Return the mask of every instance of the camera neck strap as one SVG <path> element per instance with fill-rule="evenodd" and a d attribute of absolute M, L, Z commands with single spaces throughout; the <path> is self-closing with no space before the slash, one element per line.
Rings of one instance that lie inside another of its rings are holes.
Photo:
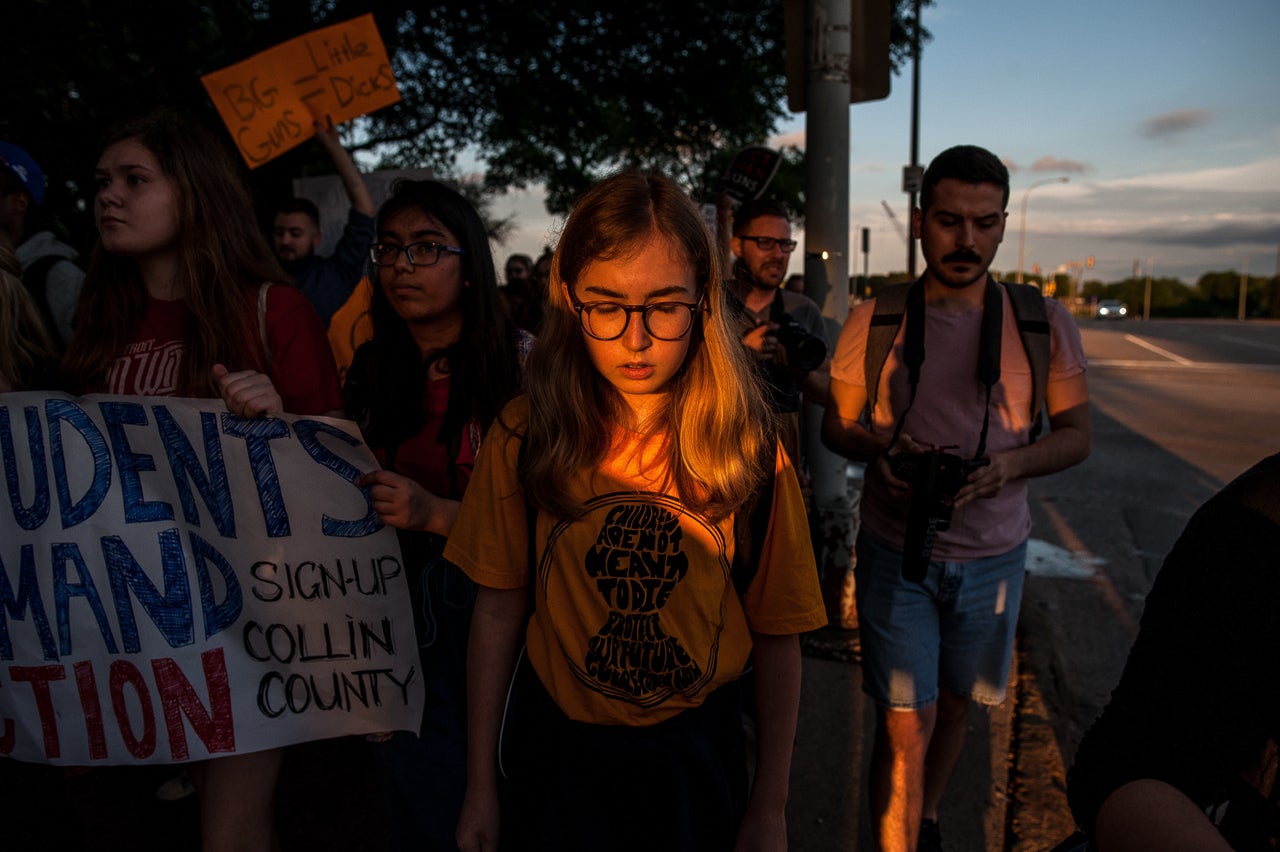
<path fill-rule="evenodd" d="M 768 317 L 770 322 L 781 324 L 786 315 L 782 295 L 780 289 L 775 289 L 768 311 Z"/>
<path fill-rule="evenodd" d="M 992 388 L 999 382 L 1001 357 L 1003 321 L 1003 294 L 1000 286 L 988 274 L 984 293 L 983 314 L 981 319 L 977 376 L 985 391 L 984 417 L 977 448 L 974 454 L 975 459 L 983 457 L 989 428 L 990 402 Z M 915 400 L 925 356 L 925 315 L 924 280 L 922 276 L 912 286 L 907 296 L 903 360 L 908 372 L 910 393 L 907 406 L 899 417 L 887 452 L 891 452 L 901 433 L 907 416 Z"/>

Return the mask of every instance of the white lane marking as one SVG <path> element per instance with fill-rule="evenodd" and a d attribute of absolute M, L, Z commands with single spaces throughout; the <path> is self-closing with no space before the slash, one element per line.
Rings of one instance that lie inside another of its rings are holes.
<path fill-rule="evenodd" d="M 1259 364 L 1196 362 L 1181 364 L 1164 361 L 1147 360 L 1101 359 L 1087 358 L 1089 368 L 1098 367 L 1132 368 L 1162 370 L 1192 370 L 1209 372 L 1216 371 L 1251 372 L 1271 372 L 1280 371 L 1280 364 Z"/>
<path fill-rule="evenodd" d="M 1131 334 L 1125 334 L 1124 338 L 1133 343 L 1147 349 L 1152 352 L 1182 365 L 1190 365 L 1194 363 L 1192 360 L 1186 359 L 1160 347 Z"/>
<path fill-rule="evenodd" d="M 1084 552 L 1074 552 L 1038 539 L 1029 539 L 1026 560 L 1026 571 L 1034 576 L 1076 579 L 1089 579 L 1094 576 L 1098 567 L 1105 563 L 1104 559 L 1092 556 Z"/>

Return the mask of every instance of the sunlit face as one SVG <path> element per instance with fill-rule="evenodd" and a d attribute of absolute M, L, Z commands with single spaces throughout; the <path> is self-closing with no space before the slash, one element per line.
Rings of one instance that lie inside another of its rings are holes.
<path fill-rule="evenodd" d="M 925 274 L 948 288 L 961 289 L 979 281 L 983 281 L 1004 235 L 1006 219 L 1002 187 L 993 183 L 972 184 L 947 177 L 937 183 L 929 210 L 925 214 L 917 209 L 913 214 L 913 230 L 920 241 L 927 268 Z"/>
<path fill-rule="evenodd" d="M 139 140 L 129 139 L 112 144 L 102 154 L 95 170 L 95 177 L 98 188 L 94 206 L 95 219 L 103 247 L 108 253 L 141 259 L 176 250 L 179 231 L 178 195 L 176 184 L 163 171 L 154 155 Z"/>
<path fill-rule="evenodd" d="M 621 337 L 608 341 L 598 340 L 582 332 L 588 353 L 595 368 L 620 394 L 640 422 L 646 420 L 664 403 L 669 383 L 683 365 L 688 354 L 693 325 L 679 340 L 656 340 L 646 329 L 640 312 L 630 314 Z M 655 235 L 633 256 L 597 261 L 585 266 L 572 293 L 581 302 L 610 302 L 627 305 L 644 305 L 656 302 L 697 302 L 700 295 L 695 269 L 680 249 L 663 236 Z"/>
<path fill-rule="evenodd" d="M 302 212 L 278 213 L 275 218 L 273 228 L 273 247 L 276 255 L 282 261 L 291 262 L 305 259 L 313 254 L 320 244 L 321 236 L 310 216 Z"/>
<path fill-rule="evenodd" d="M 410 264 L 404 252 L 400 252 L 393 266 L 377 267 L 378 282 L 395 312 L 410 325 L 460 323 L 462 316 L 462 294 L 466 286 L 461 255 L 442 252 L 436 262 L 428 266 Z M 459 245 L 457 237 L 433 216 L 416 207 L 410 207 L 388 217 L 378 230 L 377 242 L 401 247 L 417 243 L 432 242 L 455 247 Z"/>
<path fill-rule="evenodd" d="M 777 288 L 785 278 L 791 255 L 778 244 L 766 252 L 753 240 L 732 237 L 730 243 L 731 251 L 740 258 L 759 286 L 770 289 Z M 769 237 L 779 240 L 790 240 L 791 228 L 787 219 L 776 216 L 759 216 L 747 224 L 742 236 Z"/>

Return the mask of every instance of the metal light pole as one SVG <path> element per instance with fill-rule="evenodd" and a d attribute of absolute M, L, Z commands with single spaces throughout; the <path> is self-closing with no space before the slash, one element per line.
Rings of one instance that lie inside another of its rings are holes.
<path fill-rule="evenodd" d="M 1029 195 L 1034 188 L 1054 182 L 1066 183 L 1070 180 L 1066 175 L 1055 178 L 1047 178 L 1033 183 L 1024 190 L 1021 202 L 1021 213 L 1019 247 L 1017 265 L 1016 283 L 1025 283 L 1023 274 L 1027 207 Z"/>
<path fill-rule="evenodd" d="M 1144 294 L 1143 321 L 1150 319 L 1152 286 L 1154 265 L 1156 257 L 1152 256 L 1148 260 Z"/>
<path fill-rule="evenodd" d="M 1238 320 L 1243 321 L 1246 317 L 1247 293 L 1249 275 L 1248 270 L 1251 257 L 1247 255 L 1244 260 L 1240 286 L 1238 310 Z"/>
<path fill-rule="evenodd" d="M 820 302 L 829 328 L 839 329 L 848 315 L 849 247 L 850 70 L 852 4 L 847 0 L 807 0 L 807 66 L 805 267 L 806 293 Z M 809 469 L 814 529 L 819 530 L 814 541 L 828 614 L 833 625 L 850 628 L 857 626 L 852 569 L 856 508 L 847 471 L 848 461 L 825 447 L 820 439 L 822 408 L 806 400 L 801 419 L 802 452 Z"/>
<path fill-rule="evenodd" d="M 913 61 L 912 84 L 910 159 L 910 170 L 919 170 L 919 112 L 921 0 L 914 0 L 913 8 L 914 20 L 912 39 L 912 53 Z M 917 255 L 915 235 L 911 225 L 917 204 L 917 191 L 913 189 L 909 193 L 907 245 L 908 251 L 907 263 L 909 280 L 916 280 Z"/>

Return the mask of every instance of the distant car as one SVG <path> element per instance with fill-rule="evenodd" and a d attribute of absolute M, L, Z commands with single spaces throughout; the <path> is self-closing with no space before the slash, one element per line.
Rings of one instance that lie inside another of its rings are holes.
<path fill-rule="evenodd" d="M 1128 306 L 1119 300 L 1108 299 L 1099 301 L 1097 306 L 1095 316 L 1099 319 L 1125 319 L 1128 315 Z"/>

